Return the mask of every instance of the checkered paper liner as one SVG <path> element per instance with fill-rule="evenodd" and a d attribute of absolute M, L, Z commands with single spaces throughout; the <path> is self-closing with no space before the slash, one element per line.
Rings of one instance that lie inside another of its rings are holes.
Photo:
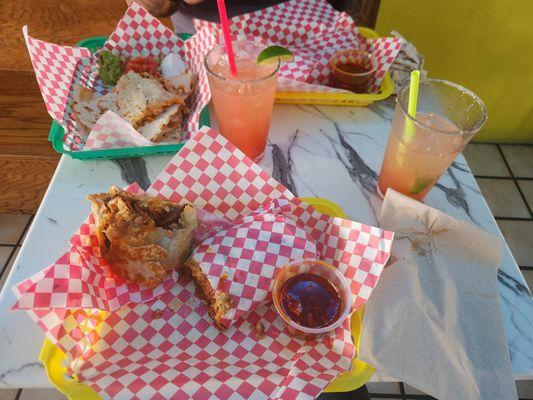
<path fill-rule="evenodd" d="M 177 273 L 172 274 L 153 294 L 133 284 L 114 282 L 105 273 L 105 266 L 98 263 L 97 241 L 94 235 L 94 222 L 90 216 L 71 240 L 72 248 L 54 264 L 13 288 L 18 300 L 15 308 L 25 309 L 46 335 L 69 356 L 69 371 L 99 392 L 103 398 L 217 398 L 221 399 L 272 398 L 315 398 L 335 376 L 349 368 L 355 351 L 351 341 L 349 320 L 333 332 L 314 341 L 303 342 L 287 335 L 272 305 L 267 302 L 253 305 L 253 293 L 248 312 L 242 312 L 224 334 L 215 329 L 203 303 L 197 300 L 193 283 L 177 282 Z M 300 240 L 301 251 L 315 252 L 341 270 L 351 282 L 356 308 L 364 303 L 372 291 L 388 258 L 393 234 L 373 227 L 319 213 L 312 207 L 300 201 L 225 139 L 212 130 L 204 128 L 189 140 L 155 181 L 147 193 L 177 201 L 186 200 L 211 215 L 218 233 L 221 221 L 230 221 L 236 232 L 247 224 L 292 221 L 289 225 L 306 230 L 298 235 L 289 234 L 285 237 Z M 197 250 L 197 255 L 209 254 L 200 247 L 216 245 L 227 236 L 233 243 L 240 235 L 229 233 L 225 235 L 209 235 Z M 254 229 L 244 229 L 246 236 L 261 251 L 266 262 L 269 249 L 254 239 Z M 233 280 L 247 283 L 247 272 L 235 267 Z M 263 325 L 266 337 L 260 338 L 255 328 L 259 324 Z M 287 254 L 281 247 L 270 250 L 272 256 Z M 230 244 L 221 242 L 217 250 L 224 254 L 222 246 Z M 271 227 L 272 234 L 287 234 Z M 276 238 L 267 238 L 275 243 L 285 244 Z M 250 261 L 250 274 L 257 272 Z M 128 190 L 139 193 L 139 187 L 135 186 Z M 52 304 L 69 305 L 53 309 Z M 254 288 L 245 284 L 243 292 Z M 108 304 L 111 296 L 117 304 Z M 238 255 L 249 260 L 254 256 Z"/>
<path fill-rule="evenodd" d="M 146 146 L 150 146 L 154 144 L 140 134 L 128 123 L 118 115 L 112 111 L 108 110 L 99 119 L 94 126 L 86 141 L 85 145 L 81 151 L 110 149 L 115 148 L 121 148 Z"/>
<path fill-rule="evenodd" d="M 353 48 L 364 50 L 372 54 L 377 60 L 377 71 L 369 85 L 368 93 L 376 93 L 385 75 L 399 52 L 402 42 L 400 38 L 388 38 L 366 39 L 359 34 L 354 22 L 348 14 L 337 11 L 325 0 L 291 0 L 251 13 L 233 17 L 230 21 L 230 28 L 233 35 L 244 38 L 252 37 L 266 45 L 281 45 L 291 50 L 294 55 L 294 60 L 281 66 L 278 77 L 307 84 L 320 85 L 321 90 L 306 89 L 297 91 L 329 93 L 352 93 L 329 87 L 331 71 L 329 61 L 337 51 Z M 206 30 L 211 32 L 219 38 L 221 37 L 219 24 L 195 19 L 195 25 L 199 32 Z M 281 79 L 278 83 L 278 92 L 295 92 L 295 85 Z"/>
<path fill-rule="evenodd" d="M 229 294 L 233 306 L 224 316 L 222 322 L 225 326 L 229 326 L 246 313 L 257 308 L 267 300 L 271 299 L 271 288 L 275 272 L 281 267 L 296 259 L 314 259 L 318 257 L 316 243 L 306 230 L 289 217 L 283 216 L 283 209 L 291 213 L 289 201 L 275 200 L 269 204 L 219 229 L 200 244 L 194 251 L 192 257 L 197 261 L 208 278 L 212 287 Z"/>
<path fill-rule="evenodd" d="M 63 140 L 65 149 L 73 151 L 82 150 L 89 140 L 91 150 L 127 147 L 126 143 L 136 147 L 138 139 L 131 133 L 135 128 L 116 130 L 110 133 L 110 127 L 117 124 L 113 121 L 109 122 L 102 116 L 99 124 L 89 128 L 89 132 L 77 122 L 72 109 L 75 85 L 82 85 L 102 95 L 107 91 L 99 78 L 97 56 L 88 49 L 58 45 L 39 40 L 30 36 L 25 25 L 23 32 L 38 84 L 49 115 L 61 125 L 65 131 Z M 197 61 L 201 47 L 192 48 L 137 3 L 132 2 L 103 47 L 108 50 L 125 57 L 145 56 L 150 55 L 155 57 L 164 56 L 174 51 L 184 59 L 189 69 L 199 74 L 198 80 L 194 92 L 190 115 L 184 127 L 183 135 L 185 139 L 199 128 L 200 113 L 210 100 L 207 77 Z"/>

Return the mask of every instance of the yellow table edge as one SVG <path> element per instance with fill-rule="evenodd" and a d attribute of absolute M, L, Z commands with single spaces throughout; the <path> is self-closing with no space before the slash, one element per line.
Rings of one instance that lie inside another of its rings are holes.
<path fill-rule="evenodd" d="M 98 393 L 88 386 L 79 382 L 75 378 L 71 380 L 67 379 L 67 368 L 63 365 L 66 355 L 48 339 L 45 339 L 39 356 L 39 360 L 44 365 L 47 377 L 50 382 L 53 386 L 70 400 L 95 400 L 100 399 Z M 324 392 L 345 392 L 354 390 L 365 384 L 370 378 L 374 372 L 374 368 L 359 360 L 355 357 L 352 363 L 352 370 L 341 374 L 332 382 L 327 386 Z M 346 218 L 346 214 L 338 205 L 325 199 L 311 197 L 300 199 L 312 205 L 320 212 L 333 216 Z M 358 311 L 352 314 L 351 323 L 352 336 L 358 353 L 359 349 L 361 327 L 363 316 L 363 309 L 359 309 Z"/>

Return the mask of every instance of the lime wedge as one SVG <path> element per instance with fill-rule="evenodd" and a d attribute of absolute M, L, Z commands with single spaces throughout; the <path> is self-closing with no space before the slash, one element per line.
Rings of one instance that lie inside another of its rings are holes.
<path fill-rule="evenodd" d="M 435 178 L 425 176 L 427 177 L 421 177 L 417 178 L 410 191 L 410 194 L 414 194 L 415 195 L 420 193 L 433 183 L 435 180 Z"/>
<path fill-rule="evenodd" d="M 278 61 L 283 62 L 289 62 L 293 60 L 293 55 L 291 51 L 281 46 L 270 46 L 261 51 L 256 60 L 257 64 L 262 64 L 277 63 Z"/>

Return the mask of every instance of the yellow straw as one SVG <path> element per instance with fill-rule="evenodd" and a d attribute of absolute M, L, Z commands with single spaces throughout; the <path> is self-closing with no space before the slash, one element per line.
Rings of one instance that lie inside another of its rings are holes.
<path fill-rule="evenodd" d="M 414 119 L 416 119 L 416 115 L 417 109 L 419 86 L 420 76 L 420 70 L 415 70 L 411 72 L 409 93 L 408 114 Z M 412 120 L 406 117 L 405 133 L 407 142 L 411 142 L 415 134 L 415 128 L 414 124 Z"/>

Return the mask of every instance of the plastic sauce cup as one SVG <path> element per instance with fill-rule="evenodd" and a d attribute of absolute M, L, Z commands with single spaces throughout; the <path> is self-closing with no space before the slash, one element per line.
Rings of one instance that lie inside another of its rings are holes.
<path fill-rule="evenodd" d="M 377 63 L 374 57 L 366 51 L 353 49 L 336 52 L 330 60 L 331 78 L 331 85 L 343 89 L 349 90 L 356 93 L 366 93 L 370 82 L 377 70 Z"/>
<path fill-rule="evenodd" d="M 321 334 L 329 332 L 340 326 L 350 314 L 352 306 L 352 296 L 349 283 L 342 273 L 338 269 L 323 261 L 308 259 L 292 262 L 281 269 L 276 275 L 274 279 L 273 290 L 273 301 L 276 309 L 283 321 L 288 333 L 292 336 L 305 339 L 312 339 Z M 333 285 L 337 290 L 340 296 L 340 310 L 339 317 L 326 326 L 319 328 L 313 328 L 302 326 L 291 319 L 283 309 L 281 302 L 281 292 L 286 281 L 295 276 L 303 273 L 311 273 L 323 277 Z"/>

